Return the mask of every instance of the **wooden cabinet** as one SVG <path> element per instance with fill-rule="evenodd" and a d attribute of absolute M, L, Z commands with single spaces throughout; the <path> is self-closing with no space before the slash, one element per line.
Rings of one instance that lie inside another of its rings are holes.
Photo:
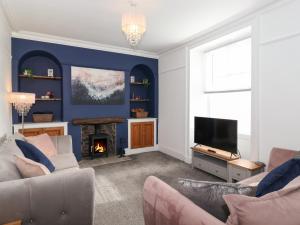
<path fill-rule="evenodd" d="M 46 133 L 51 136 L 57 136 L 64 135 L 68 135 L 68 122 L 49 122 L 47 123 L 25 123 L 24 128 L 24 136 L 34 136 Z M 22 124 L 14 124 L 13 127 L 13 133 L 22 133 Z"/>
<path fill-rule="evenodd" d="M 154 122 L 135 122 L 131 124 L 131 147 L 132 149 L 139 148 L 150 147 L 154 146 Z"/>
<path fill-rule="evenodd" d="M 50 127 L 46 128 L 25 128 L 23 132 L 23 135 L 27 137 L 30 136 L 34 136 L 46 133 L 50 136 L 59 136 L 64 135 L 64 127 Z M 22 133 L 22 129 L 18 129 L 19 133 Z"/>

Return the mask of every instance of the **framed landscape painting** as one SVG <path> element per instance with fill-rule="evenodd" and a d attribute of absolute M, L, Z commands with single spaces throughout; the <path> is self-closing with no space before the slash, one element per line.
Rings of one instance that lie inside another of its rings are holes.
<path fill-rule="evenodd" d="M 97 104 L 104 104 L 111 105 L 124 104 L 125 92 L 125 72 L 123 71 L 108 70 L 91 68 L 78 67 L 72 66 L 71 69 L 71 77 L 72 99 L 72 104 L 82 105 Z"/>

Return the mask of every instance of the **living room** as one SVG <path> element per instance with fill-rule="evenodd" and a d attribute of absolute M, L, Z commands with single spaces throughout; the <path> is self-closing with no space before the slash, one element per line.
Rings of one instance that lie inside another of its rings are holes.
<path fill-rule="evenodd" d="M 85 224 L 106 225 L 231 224 L 299 224 L 300 206 L 295 200 L 300 200 L 298 175 L 300 171 L 299 148 L 300 107 L 299 102 L 300 90 L 296 85 L 299 81 L 300 31 L 298 26 L 300 5 L 299 0 L 280 0 L 180 1 L 82 1 L 0 0 L 0 21 L 0 114 L 0 224 Z M 32 147 L 37 155 L 31 155 Z M 271 199 L 273 204 L 265 202 Z"/>

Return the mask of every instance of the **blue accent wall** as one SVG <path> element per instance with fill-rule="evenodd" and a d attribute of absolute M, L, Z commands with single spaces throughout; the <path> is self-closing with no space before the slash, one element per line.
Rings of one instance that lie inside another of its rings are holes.
<path fill-rule="evenodd" d="M 88 118 L 101 117 L 120 116 L 126 118 L 130 118 L 130 105 L 129 101 L 130 97 L 130 74 L 132 69 L 137 65 L 143 64 L 152 70 L 154 77 L 154 95 L 151 100 L 155 104 L 152 104 L 153 117 L 157 117 L 158 113 L 158 60 L 150 58 L 129 55 L 82 48 L 56 44 L 12 38 L 12 83 L 13 91 L 19 91 L 18 72 L 18 67 L 20 59 L 26 54 L 32 51 L 45 51 L 56 57 L 62 66 L 63 86 L 63 92 L 62 90 L 63 100 L 62 121 L 70 122 L 74 118 Z M 114 70 L 120 70 L 125 71 L 125 104 L 121 105 L 71 105 L 71 66 L 77 66 L 95 68 Z M 73 138 L 73 145 L 74 153 L 79 161 L 81 158 L 80 127 L 69 124 L 69 134 L 71 134 Z M 127 121 L 117 125 L 117 141 L 121 138 L 127 139 Z M 18 116 L 13 112 L 13 119 L 14 123 L 18 123 Z"/>

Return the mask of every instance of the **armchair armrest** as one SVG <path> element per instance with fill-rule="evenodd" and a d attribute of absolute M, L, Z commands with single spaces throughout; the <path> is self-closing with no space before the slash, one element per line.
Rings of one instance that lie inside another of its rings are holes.
<path fill-rule="evenodd" d="M 61 136 L 51 136 L 51 138 L 58 152 L 58 154 L 73 153 L 72 139 L 71 135 L 65 135 Z"/>
<path fill-rule="evenodd" d="M 59 224 L 86 225 L 92 225 L 94 218 L 94 170 L 89 168 L 90 169 L 73 169 L 51 174 L 49 175 L 25 179 L 3 182 L 0 183 L 0 224 L 2 224 L 20 219 L 25 225 L 30 223 L 48 225 Z"/>
<path fill-rule="evenodd" d="M 157 178 L 150 175 L 147 179 L 144 185 L 144 190 L 143 194 L 144 200 L 144 213 L 145 225 L 175 225 L 173 224 L 182 225 L 226 225 L 196 205 L 177 191 L 168 185 Z"/>

